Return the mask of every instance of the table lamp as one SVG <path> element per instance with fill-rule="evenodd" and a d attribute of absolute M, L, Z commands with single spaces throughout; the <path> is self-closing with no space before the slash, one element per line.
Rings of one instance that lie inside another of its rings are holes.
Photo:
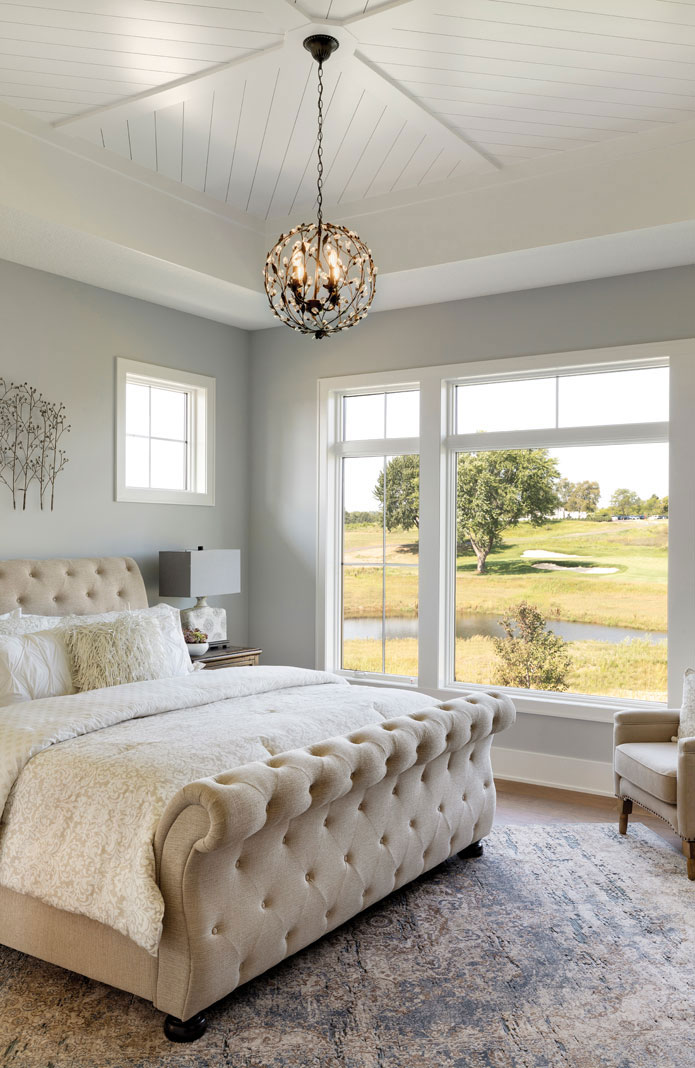
<path fill-rule="evenodd" d="M 209 606 L 205 598 L 210 595 L 222 595 L 240 592 L 240 551 L 232 549 L 206 550 L 200 545 L 197 550 L 169 551 L 159 551 L 159 595 L 167 597 L 196 597 L 196 605 L 180 611 L 182 629 L 198 629 L 207 634 L 210 645 L 225 643 L 227 636 L 226 611 L 222 608 Z"/>

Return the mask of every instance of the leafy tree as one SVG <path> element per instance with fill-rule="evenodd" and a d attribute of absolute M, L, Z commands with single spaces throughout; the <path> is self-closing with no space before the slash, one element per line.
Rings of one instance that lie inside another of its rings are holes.
<path fill-rule="evenodd" d="M 571 668 L 571 659 L 564 639 L 545 629 L 546 621 L 537 607 L 524 600 L 511 608 L 506 616 L 500 621 L 506 636 L 492 639 L 498 658 L 496 682 L 502 685 L 544 690 L 563 691 L 568 688 L 567 676 Z"/>
<path fill-rule="evenodd" d="M 367 525 L 371 526 L 377 524 L 381 525 L 382 519 L 382 514 L 378 511 L 345 511 L 344 518 L 345 525 Z"/>
<path fill-rule="evenodd" d="M 386 466 L 386 488 L 385 521 L 388 531 L 400 527 L 406 530 L 419 526 L 419 457 L 411 455 L 393 457 Z M 384 506 L 384 472 L 380 471 L 373 493 L 374 497 Z"/>
<path fill-rule="evenodd" d="M 610 505 L 614 513 L 620 515 L 628 515 L 641 514 L 642 501 L 636 492 L 624 488 L 620 488 L 615 490 L 611 497 Z"/>
<path fill-rule="evenodd" d="M 485 574 L 487 556 L 494 548 L 502 531 L 526 518 L 533 526 L 540 526 L 552 516 L 558 507 L 556 484 L 558 478 L 557 461 L 549 456 L 546 449 L 521 449 L 459 454 L 456 513 L 457 523 L 457 541 L 468 539 L 477 557 L 477 574 Z"/>
<path fill-rule="evenodd" d="M 649 498 L 642 500 L 640 511 L 646 515 L 654 515 L 661 514 L 661 499 L 656 494 L 652 494 Z"/>
<path fill-rule="evenodd" d="M 586 515 L 596 511 L 600 498 L 600 488 L 598 482 L 585 480 L 572 485 L 572 491 L 569 497 L 567 508 L 571 512 L 575 512 Z"/>
<path fill-rule="evenodd" d="M 569 479 L 563 477 L 558 480 L 556 486 L 556 490 L 559 503 L 563 511 L 563 518 L 566 518 L 567 512 L 571 510 L 570 506 L 570 502 L 572 498 L 575 486 Z"/>
<path fill-rule="evenodd" d="M 662 498 L 658 497 L 655 493 L 641 502 L 641 511 L 647 515 L 668 515 L 668 495 Z"/>

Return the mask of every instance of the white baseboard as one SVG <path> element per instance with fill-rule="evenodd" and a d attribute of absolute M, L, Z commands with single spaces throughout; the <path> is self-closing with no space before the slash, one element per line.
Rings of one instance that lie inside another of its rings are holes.
<path fill-rule="evenodd" d="M 602 762 L 501 747 L 492 745 L 492 766 L 495 777 L 503 779 L 595 794 L 614 796 L 612 766 L 610 762 Z"/>

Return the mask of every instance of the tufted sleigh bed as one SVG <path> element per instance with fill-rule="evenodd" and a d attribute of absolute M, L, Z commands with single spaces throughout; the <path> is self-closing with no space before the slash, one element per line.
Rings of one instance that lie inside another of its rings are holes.
<path fill-rule="evenodd" d="M 75 760 L 93 738 L 135 740 L 143 730 L 171 736 L 194 728 L 198 742 L 210 722 L 210 767 L 167 795 L 147 844 L 164 912 L 155 947 L 93 917 L 81 903 L 60 907 L 34 893 L 10 888 L 11 862 L 0 864 L 0 943 L 149 1000 L 166 1015 L 165 1032 L 172 1041 L 192 1041 L 206 1028 L 205 1010 L 226 995 L 457 852 L 476 856 L 493 823 L 496 798 L 489 754 L 494 734 L 512 724 L 515 710 L 506 695 L 477 693 L 444 703 L 411 691 L 347 686 L 343 678 L 282 668 L 234 668 L 193 674 L 179 683 L 183 693 L 172 712 L 173 683 L 148 681 L 80 694 L 0 707 L 0 740 L 4 721 L 28 724 L 73 708 L 108 708 L 110 720 L 60 737 L 29 760 L 13 786 L 15 808 L 26 776 L 60 756 Z M 146 592 L 137 564 L 129 558 L 0 562 L 0 610 L 60 617 L 147 608 Z M 229 722 L 242 733 L 250 719 L 259 723 L 267 757 L 220 769 L 219 723 Z M 277 719 L 287 723 L 288 736 L 311 740 L 274 754 L 268 733 Z M 320 734 L 322 709 L 330 726 L 345 721 L 352 704 L 361 726 L 325 738 Z M 309 707 L 298 734 L 282 709 Z M 142 692 L 150 704 L 131 718 L 121 710 Z M 4 814 L 0 827 L 0 863 L 12 828 Z M 104 778 L 128 766 L 115 760 L 102 764 Z M 76 818 L 58 803 L 54 822 Z M 103 809 L 105 829 L 114 813 Z"/>

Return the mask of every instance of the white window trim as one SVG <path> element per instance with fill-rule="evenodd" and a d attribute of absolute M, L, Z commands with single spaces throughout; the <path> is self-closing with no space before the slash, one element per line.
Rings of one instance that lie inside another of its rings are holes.
<path fill-rule="evenodd" d="M 411 680 L 365 673 L 363 677 L 339 669 L 340 546 L 342 519 L 338 496 L 339 466 L 347 445 L 373 448 L 376 443 L 341 443 L 340 438 L 340 399 L 347 393 L 379 392 L 394 388 L 420 388 L 420 484 L 421 490 L 419 608 L 419 677 L 415 687 L 442 700 L 491 687 L 446 683 L 452 676 L 447 638 L 454 611 L 450 572 L 452 522 L 441 507 L 453 494 L 446 494 L 447 481 L 452 479 L 451 451 L 468 436 L 452 435 L 453 384 L 473 377 L 479 382 L 508 377 L 608 370 L 660 365 L 667 359 L 670 367 L 670 423 L 611 426 L 611 438 L 616 444 L 643 439 L 647 428 L 651 440 L 669 440 L 669 572 L 679 578 L 669 583 L 668 618 L 668 707 L 680 706 L 683 671 L 695 661 L 695 553 L 691 550 L 695 533 L 695 480 L 692 476 L 692 458 L 695 454 L 695 338 L 680 340 L 480 361 L 320 379 L 317 385 L 318 415 L 318 473 L 316 665 L 344 675 L 356 684 L 395 686 L 414 685 Z M 521 713 L 610 723 L 617 708 L 654 709 L 665 706 L 653 702 L 508 689 Z M 548 432 L 548 444 L 592 444 L 592 438 L 606 442 L 606 427 L 581 428 Z M 395 442 L 379 439 L 379 447 L 408 446 L 396 451 L 412 451 L 417 439 Z M 498 449 L 514 440 L 514 432 L 494 436 Z M 494 435 L 486 435 L 488 449 Z"/>
<path fill-rule="evenodd" d="M 214 378 L 172 368 L 116 357 L 116 406 L 115 447 L 116 459 L 115 482 L 115 498 L 118 502 L 210 506 L 215 504 L 215 392 L 216 382 Z M 189 442 L 189 463 L 196 466 L 191 472 L 193 486 L 205 485 L 206 489 L 174 490 L 127 486 L 125 482 L 126 406 L 126 381 L 139 378 L 145 384 L 186 389 L 192 395 L 192 415 Z"/>

